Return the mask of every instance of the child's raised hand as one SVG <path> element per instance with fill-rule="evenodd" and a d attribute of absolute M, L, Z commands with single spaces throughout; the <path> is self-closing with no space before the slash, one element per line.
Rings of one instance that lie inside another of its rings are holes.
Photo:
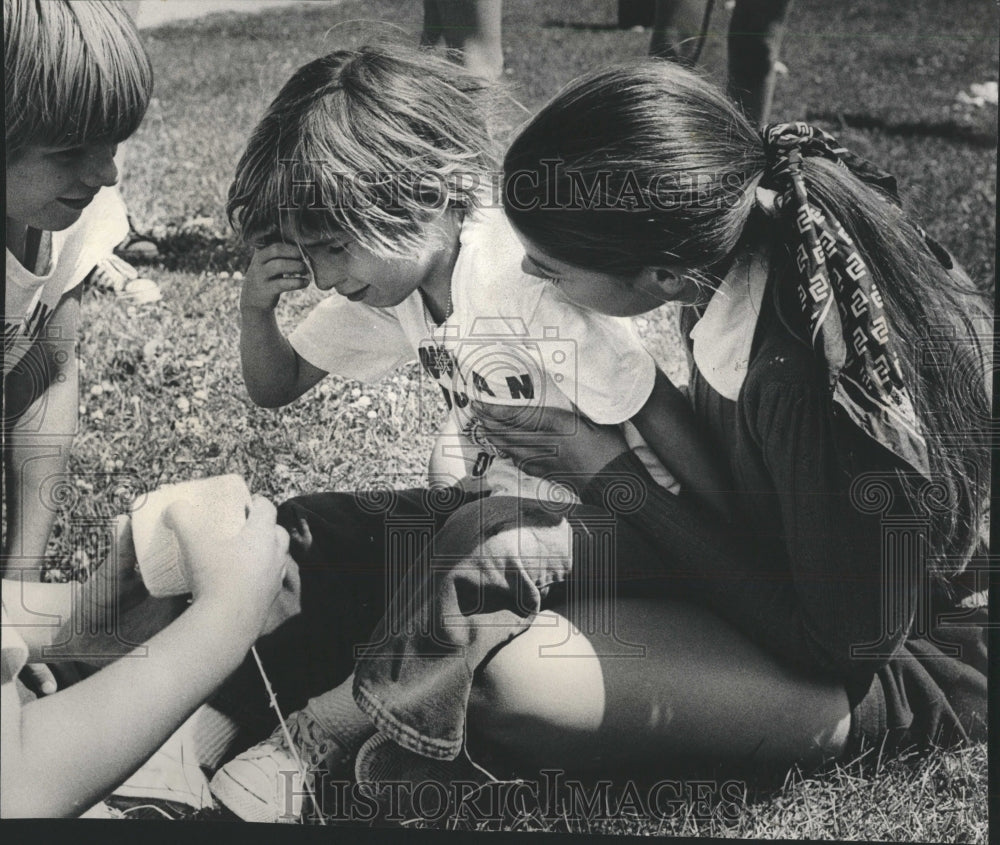
<path fill-rule="evenodd" d="M 269 611 L 281 589 L 287 566 L 293 565 L 288 554 L 289 537 L 286 531 L 276 523 L 276 509 L 267 499 L 254 497 L 245 525 L 234 538 L 220 538 L 207 533 L 196 509 L 186 501 L 177 502 L 166 511 L 165 520 L 175 533 L 181 546 L 181 551 L 190 568 L 194 600 L 219 601 L 237 615 L 257 637 L 269 623 Z"/>
<path fill-rule="evenodd" d="M 256 250 L 248 267 L 242 289 L 240 307 L 244 310 L 270 311 L 276 307 L 282 294 L 287 292 L 307 288 L 313 275 L 298 245 L 282 242 L 275 242 Z"/>

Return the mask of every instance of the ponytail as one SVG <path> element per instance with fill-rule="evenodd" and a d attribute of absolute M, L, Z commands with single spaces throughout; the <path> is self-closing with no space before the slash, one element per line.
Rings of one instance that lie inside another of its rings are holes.
<path fill-rule="evenodd" d="M 669 62 L 649 61 L 595 72 L 570 84 L 521 131 L 505 157 L 504 204 L 513 226 L 555 258 L 575 266 L 628 277 L 647 267 L 676 267 L 702 278 L 734 252 L 751 216 L 774 215 L 769 237 L 781 283 L 797 283 L 804 313 L 786 322 L 826 361 L 832 394 L 861 428 L 912 467 L 906 483 L 915 505 L 931 519 L 930 554 L 942 562 L 935 570 L 960 570 L 978 545 L 989 488 L 989 404 L 984 376 L 984 353 L 973 317 L 979 295 L 943 249 L 927 239 L 897 206 L 893 179 L 841 147 L 830 136 L 804 124 L 787 124 L 759 133 L 721 92 L 691 72 Z M 821 272 L 829 299 L 816 300 L 810 287 Z M 778 202 L 765 207 L 757 198 L 773 191 Z"/>

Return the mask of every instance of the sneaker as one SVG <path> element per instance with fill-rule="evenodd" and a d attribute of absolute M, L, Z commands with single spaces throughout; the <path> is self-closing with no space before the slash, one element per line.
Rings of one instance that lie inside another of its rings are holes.
<path fill-rule="evenodd" d="M 112 293 L 117 297 L 136 304 L 151 304 L 162 300 L 162 295 L 156 282 L 150 279 L 139 277 L 138 271 L 126 261 L 117 255 L 110 255 L 98 263 L 87 277 L 86 282 L 99 291 Z"/>
<path fill-rule="evenodd" d="M 209 785 L 214 797 L 229 810 L 244 821 L 272 823 L 295 823 L 301 820 L 304 808 L 304 796 L 314 789 L 316 771 L 327 771 L 331 762 L 335 762 L 339 748 L 318 723 L 304 710 L 299 710 L 286 720 L 288 731 L 296 747 L 306 774 L 304 779 L 280 725 L 269 738 L 244 752 L 219 769 Z"/>

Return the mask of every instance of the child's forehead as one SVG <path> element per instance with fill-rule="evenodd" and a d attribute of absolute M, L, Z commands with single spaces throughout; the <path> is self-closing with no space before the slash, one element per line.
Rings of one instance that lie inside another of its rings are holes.
<path fill-rule="evenodd" d="M 276 242 L 293 243 L 305 248 L 319 246 L 344 239 L 344 233 L 334 229 L 325 229 L 319 230 L 302 226 L 292 219 L 285 218 L 280 221 L 280 225 L 256 233 L 250 240 L 257 245 L 261 246 Z"/>

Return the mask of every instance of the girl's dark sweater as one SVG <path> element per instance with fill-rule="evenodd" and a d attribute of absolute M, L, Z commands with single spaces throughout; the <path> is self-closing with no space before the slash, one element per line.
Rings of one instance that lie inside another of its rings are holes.
<path fill-rule="evenodd" d="M 735 403 L 719 395 L 693 365 L 690 392 L 696 413 L 729 462 L 735 484 L 736 518 L 732 527 L 714 522 L 692 503 L 646 481 L 644 505 L 621 517 L 657 548 L 663 576 L 719 614 L 788 665 L 840 677 L 861 696 L 875 673 L 898 649 L 911 631 L 918 591 L 938 588 L 890 567 L 893 559 L 913 562 L 915 571 L 922 571 L 912 549 L 901 556 L 886 548 L 883 528 L 887 520 L 903 519 L 903 533 L 920 530 L 894 471 L 904 467 L 896 457 L 862 433 L 830 398 L 823 371 L 812 350 L 783 327 L 769 286 L 764 296 L 744 384 Z M 610 486 L 623 474 L 644 475 L 634 455 L 625 454 L 607 466 L 590 484 L 583 497 L 586 503 L 602 504 Z M 880 644 L 863 657 L 856 650 L 867 644 Z"/>

